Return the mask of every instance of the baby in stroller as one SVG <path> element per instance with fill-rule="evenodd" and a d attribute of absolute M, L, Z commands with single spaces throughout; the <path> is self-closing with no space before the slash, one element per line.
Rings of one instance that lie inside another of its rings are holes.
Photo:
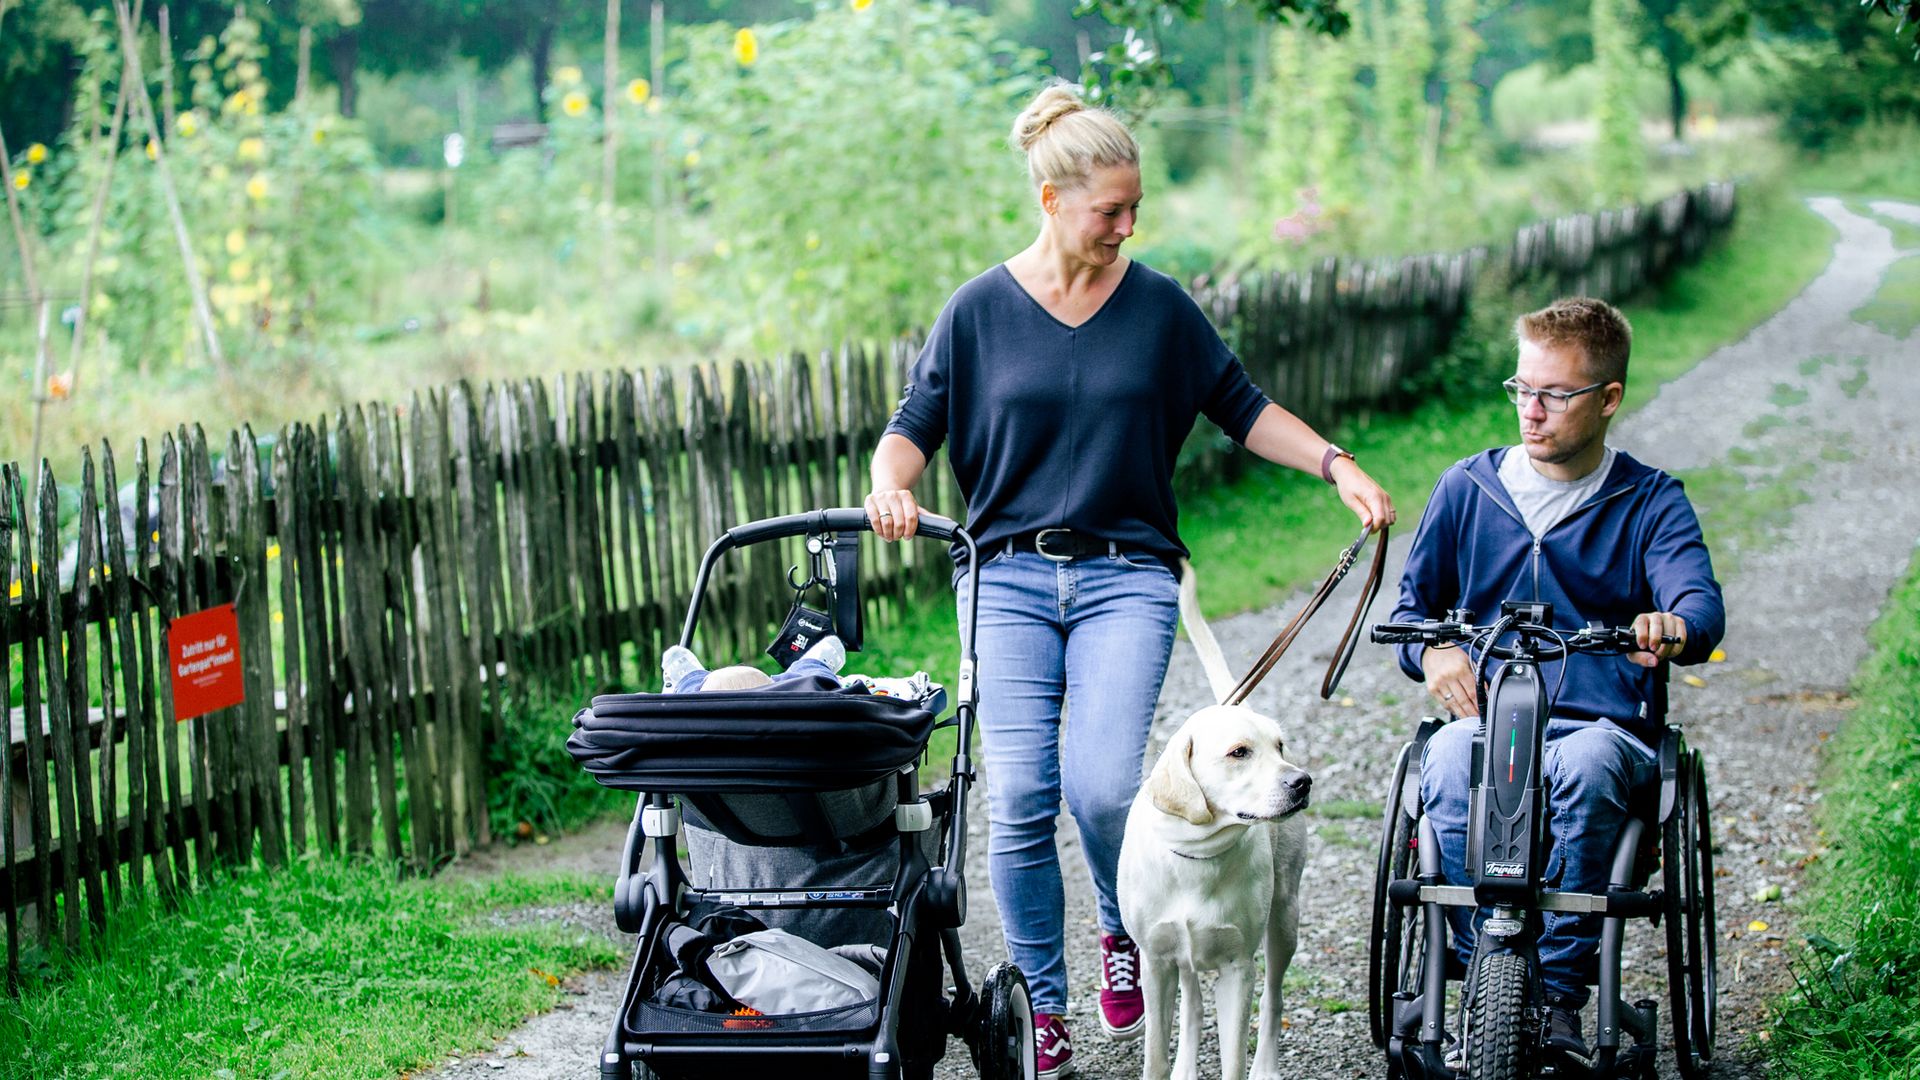
<path fill-rule="evenodd" d="M 809 690 L 840 688 L 883 696 L 917 704 L 937 716 L 946 708 L 946 693 L 941 684 L 932 682 L 924 670 L 900 679 L 856 674 L 841 678 L 838 673 L 848 659 L 844 644 L 837 635 L 827 634 L 818 639 L 785 671 L 772 677 L 758 668 L 741 664 L 709 672 L 691 650 L 676 644 L 668 648 L 662 658 L 663 688 L 665 693 L 691 693 L 706 690 L 737 691 L 777 685 Z"/>

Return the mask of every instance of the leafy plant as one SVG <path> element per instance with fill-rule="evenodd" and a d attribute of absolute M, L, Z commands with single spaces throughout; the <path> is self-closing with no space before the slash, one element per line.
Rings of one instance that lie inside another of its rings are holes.
<path fill-rule="evenodd" d="M 812 18 L 757 27 L 751 58 L 738 50 L 739 33 L 722 25 L 687 31 L 688 58 L 677 81 L 689 91 L 675 104 L 688 199 L 704 220 L 702 252 L 677 268 L 672 306 L 683 331 L 736 348 L 826 347 L 848 336 L 883 336 L 930 322 L 954 287 L 1020 247 L 1032 226 L 1023 168 L 1004 140 L 1013 117 L 1041 82 L 1031 54 L 995 40 L 989 21 L 964 8 L 904 0 L 885 7 L 822 6 Z"/>

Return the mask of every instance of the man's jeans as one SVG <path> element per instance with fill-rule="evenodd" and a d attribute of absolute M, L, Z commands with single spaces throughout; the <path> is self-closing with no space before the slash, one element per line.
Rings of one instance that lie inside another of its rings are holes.
<path fill-rule="evenodd" d="M 1115 892 L 1117 862 L 1128 810 L 1140 783 L 1146 741 L 1174 640 L 1178 589 L 1172 570 L 1150 556 L 1136 553 L 1101 554 L 1056 564 L 1031 551 L 1002 552 L 983 558 L 976 651 L 979 658 L 980 716 L 989 780 L 989 867 L 1009 956 L 1026 976 L 1034 1012 L 1063 1015 L 1067 1006 L 1064 891 L 1054 829 L 1063 793 L 1077 826 L 1097 895 L 1100 927 L 1110 933 L 1124 933 Z M 963 626 L 968 616 L 964 577 L 956 601 Z"/>
<path fill-rule="evenodd" d="M 1543 779 L 1551 811 L 1552 846 L 1542 883 L 1565 891 L 1605 893 L 1615 844 L 1629 813 L 1630 795 L 1658 778 L 1657 763 L 1645 746 L 1610 724 L 1555 719 L 1549 722 L 1543 756 Z M 1471 745 L 1477 722 L 1470 718 L 1448 723 L 1427 741 L 1421 769 L 1421 800 L 1439 838 L 1444 880 L 1453 885 L 1472 885 L 1465 863 L 1470 791 L 1477 779 L 1471 775 Z M 1544 928 L 1538 946 L 1545 990 L 1565 1006 L 1576 1008 L 1586 1003 L 1601 926 L 1601 916 L 1550 912 L 1543 915 Z M 1449 907 L 1456 948 L 1464 961 L 1472 952 L 1475 924 L 1467 908 Z"/>

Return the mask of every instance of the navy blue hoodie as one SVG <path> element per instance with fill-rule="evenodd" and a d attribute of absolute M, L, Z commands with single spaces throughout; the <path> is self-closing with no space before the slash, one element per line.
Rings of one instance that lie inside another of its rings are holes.
<path fill-rule="evenodd" d="M 1478 622 L 1492 622 L 1503 600 L 1539 600 L 1551 603 L 1556 627 L 1579 628 L 1591 622 L 1627 627 L 1638 614 L 1659 611 L 1677 613 L 1688 624 L 1687 645 L 1674 662 L 1685 665 L 1703 662 L 1722 639 L 1725 627 L 1724 602 L 1695 513 L 1680 481 L 1621 452 L 1601 489 L 1536 543 L 1498 475 L 1498 465 L 1510 448 L 1495 448 L 1456 463 L 1442 475 L 1427 506 L 1403 570 L 1395 621 L 1443 618 L 1450 609 L 1469 608 Z M 1659 724 L 1658 669 L 1641 668 L 1625 657 L 1573 656 L 1551 714 L 1562 719 L 1611 720 L 1655 746 Z M 1421 645 L 1398 645 L 1399 664 L 1410 677 L 1423 681 Z M 1559 677 L 1558 665 L 1546 665 L 1550 690 Z M 1641 702 L 1648 703 L 1649 717 L 1639 719 Z"/>

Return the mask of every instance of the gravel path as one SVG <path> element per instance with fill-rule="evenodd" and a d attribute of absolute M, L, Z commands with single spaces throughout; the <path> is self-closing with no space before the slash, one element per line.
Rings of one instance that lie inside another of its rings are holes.
<path fill-rule="evenodd" d="M 1871 298 L 1896 252 L 1887 229 L 1830 198 L 1809 202 L 1840 231 L 1832 263 L 1802 294 L 1740 342 L 1719 350 L 1613 428 L 1614 444 L 1667 469 L 1733 468 L 1757 487 L 1789 483 L 1807 497 L 1723 573 L 1730 614 L 1725 663 L 1691 670 L 1705 685 L 1673 684 L 1674 713 L 1707 756 L 1719 866 L 1721 1078 L 1765 1076 L 1755 1049 L 1767 1001 L 1785 984 L 1802 868 L 1819 849 L 1811 822 L 1819 746 L 1848 715 L 1848 679 L 1866 654 L 1865 632 L 1920 539 L 1920 502 L 1910 495 L 1920 464 L 1920 347 L 1851 321 L 1850 313 Z M 1362 644 L 1335 702 L 1320 702 L 1315 688 L 1343 619 L 1323 616 L 1250 703 L 1281 718 L 1289 733 L 1289 757 L 1315 774 L 1315 804 L 1300 945 L 1288 982 L 1282 1068 L 1300 1077 L 1382 1077 L 1385 1065 L 1368 1040 L 1365 1003 L 1366 938 L 1378 810 L 1392 760 L 1425 705 L 1382 648 Z M 621 973 L 595 973 L 576 980 L 560 1009 L 530 1021 L 489 1053 L 446 1064 L 435 1077 L 588 1078 L 610 1025 Z M 1069 875 L 1071 1007 L 1081 1077 L 1137 1077 L 1140 1045 L 1105 1043 L 1093 1014 L 1094 910 L 1073 825 L 1063 816 L 1059 838 Z M 621 830 L 611 827 L 490 857 L 469 872 L 576 865 L 614 867 Z M 969 865 L 972 899 L 965 950 L 976 975 L 1005 955 L 982 856 Z M 1178 720 L 1210 700 L 1192 649 L 1176 650 L 1157 714 L 1154 752 Z M 1248 663 L 1299 601 L 1217 622 L 1214 629 L 1230 659 Z M 1630 964 L 1649 989 L 1665 979 L 1654 933 L 1643 928 L 1629 933 Z M 568 910 L 518 913 L 612 933 L 608 912 Z M 954 1042 L 939 1076 L 971 1077 L 964 1047 Z M 1874 214 L 1920 222 L 1920 206 L 1875 202 Z M 1217 1070 L 1217 1053 L 1206 1047 L 1202 1072 Z M 1352 603 L 1345 588 L 1328 609 Z M 1776 885 L 1782 901 L 1757 901 Z"/>

